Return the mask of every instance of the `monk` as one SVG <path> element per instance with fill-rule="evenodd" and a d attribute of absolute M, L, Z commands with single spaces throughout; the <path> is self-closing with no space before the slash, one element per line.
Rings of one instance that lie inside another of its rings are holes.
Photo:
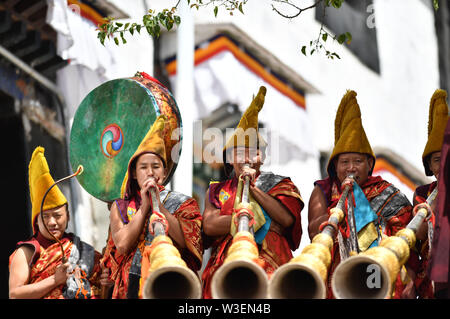
<path fill-rule="evenodd" d="M 431 251 L 427 268 L 427 275 L 434 284 L 434 296 L 438 299 L 450 299 L 449 273 L 450 259 L 450 240 L 449 236 L 450 232 L 450 219 L 449 219 L 450 205 L 450 120 L 448 120 L 445 130 L 442 148 L 442 156 L 438 181 L 438 196 L 436 201 L 435 214 L 435 222 L 434 234 L 431 247 Z"/>
<path fill-rule="evenodd" d="M 412 217 L 412 207 L 406 196 L 399 191 L 395 186 L 378 176 L 371 176 L 376 158 L 369 143 L 362 124 L 360 109 L 356 99 L 356 92 L 348 91 L 342 99 L 337 112 L 335 122 L 335 145 L 327 166 L 328 178 L 316 181 L 310 198 L 308 216 L 309 223 L 308 228 L 310 239 L 320 232 L 321 226 L 325 224 L 329 217 L 330 208 L 335 207 L 345 187 L 356 188 L 355 184 L 361 189 L 365 198 L 370 204 L 370 213 L 358 214 L 358 204 L 355 208 L 355 216 L 357 228 L 351 229 L 346 211 L 344 220 L 340 224 L 332 252 L 332 260 L 328 275 L 328 291 L 327 298 L 334 298 L 331 288 L 331 278 L 334 270 L 340 262 L 341 257 L 346 258 L 351 254 L 366 250 L 377 245 L 381 240 L 382 236 L 390 236 L 406 226 Z M 406 284 L 399 276 L 397 280 L 393 297 L 401 298 Z M 410 279 L 408 289 L 402 297 L 411 297 L 409 291 L 413 283 Z M 353 174 L 353 178 L 348 177 Z"/>
<path fill-rule="evenodd" d="M 29 183 L 32 207 L 32 215 L 31 220 L 33 235 L 30 239 L 18 243 L 17 248 L 10 257 L 9 270 L 10 270 L 9 293 L 9 298 L 56 299 L 95 299 L 100 297 L 100 276 L 101 272 L 100 263 L 101 254 L 94 250 L 92 246 L 80 240 L 78 236 L 71 233 L 66 233 L 69 219 L 68 203 L 65 197 L 57 185 L 52 188 L 45 199 L 41 216 L 40 211 L 41 203 L 48 188 L 54 184 L 54 180 L 50 174 L 48 165 L 44 155 L 44 148 L 38 146 L 34 151 L 29 166 Z M 68 260 L 63 261 L 63 257 Z M 61 243 L 61 247 L 57 240 Z"/>
<path fill-rule="evenodd" d="M 446 90 L 437 89 L 434 93 L 430 101 L 429 111 L 428 132 L 428 139 L 422 157 L 425 173 L 428 176 L 433 176 L 437 179 L 431 183 L 417 187 L 414 194 L 413 203 L 416 207 L 416 205 L 425 203 L 427 199 L 437 186 L 437 181 L 439 174 L 441 163 L 441 152 L 445 128 L 449 118 L 448 114 L 449 110 L 446 100 L 447 94 Z M 433 284 L 426 274 L 430 251 L 429 238 L 432 239 L 435 221 L 434 214 L 428 222 L 422 224 L 416 235 L 417 238 L 415 250 L 420 257 L 420 261 L 418 260 L 414 267 L 416 274 L 415 287 L 418 298 L 425 299 L 434 298 L 434 289 Z M 431 204 L 431 211 L 435 210 L 437 201 L 435 199 Z"/>
<path fill-rule="evenodd" d="M 262 87 L 242 117 L 234 133 L 227 142 L 223 150 L 225 170 L 230 178 L 224 181 L 211 183 L 205 197 L 205 210 L 203 216 L 203 232 L 205 236 L 205 241 L 211 243 L 212 253 L 202 275 L 203 289 L 203 297 L 207 299 L 212 298 L 211 291 L 211 285 L 212 277 L 223 263 L 233 238 L 236 228 L 233 222 L 233 211 L 239 179 L 249 176 L 251 182 L 250 187 L 250 193 L 254 206 L 255 222 L 254 227 L 255 239 L 259 252 L 259 262 L 263 267 L 266 273 L 270 275 L 281 265 L 287 262 L 293 257 L 292 251 L 298 248 L 302 235 L 300 213 L 304 206 L 300 193 L 289 177 L 281 176 L 259 170 L 263 163 L 267 144 L 258 131 L 258 114 L 264 103 L 266 88 Z"/>
<path fill-rule="evenodd" d="M 102 263 L 105 267 L 110 269 L 109 279 L 114 282 L 112 298 L 117 299 L 132 299 L 142 297 L 142 257 L 146 248 L 151 244 L 153 237 L 149 229 L 149 220 L 153 211 L 150 190 L 154 189 L 161 212 L 168 224 L 168 235 L 173 241 L 174 246 L 178 249 L 183 259 L 191 270 L 196 271 L 201 268 L 203 250 L 201 234 L 201 225 L 202 219 L 197 202 L 193 198 L 177 192 L 168 190 L 163 186 L 168 180 L 167 161 L 169 160 L 163 137 L 164 126 L 167 119 L 163 115 L 158 117 L 130 160 L 128 166 L 128 172 L 123 182 L 121 198 L 114 201 L 111 207 L 110 218 L 110 234 Z"/>

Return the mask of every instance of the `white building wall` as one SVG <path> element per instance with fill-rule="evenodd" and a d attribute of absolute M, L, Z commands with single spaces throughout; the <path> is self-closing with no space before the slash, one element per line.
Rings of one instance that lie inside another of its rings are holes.
<path fill-rule="evenodd" d="M 342 97 L 348 88 L 357 91 L 362 114 L 363 124 L 372 146 L 382 146 L 390 148 L 412 162 L 418 169 L 422 169 L 421 156 L 426 140 L 429 101 L 433 92 L 439 85 L 437 42 L 435 34 L 433 11 L 420 0 L 400 1 L 374 0 L 375 21 L 377 32 L 381 74 L 377 74 L 362 64 L 350 51 L 339 45 L 330 45 L 329 49 L 339 53 L 341 60 L 329 60 L 324 55 L 316 54 L 306 57 L 301 54 L 300 48 L 318 35 L 320 25 L 314 18 L 314 10 L 305 11 L 297 18 L 292 20 L 284 19 L 271 10 L 270 1 L 250 1 L 244 6 L 245 15 L 236 12 L 232 18 L 220 11 L 217 19 L 213 16 L 211 10 L 201 9 L 196 16 L 196 23 L 232 22 L 321 91 L 321 95 L 307 95 L 307 109 L 313 124 L 315 145 L 321 150 L 332 150 L 334 138 L 334 123 L 335 113 Z"/>

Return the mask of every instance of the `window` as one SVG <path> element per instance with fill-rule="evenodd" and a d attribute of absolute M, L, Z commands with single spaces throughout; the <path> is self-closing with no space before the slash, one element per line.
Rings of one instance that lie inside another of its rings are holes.
<path fill-rule="evenodd" d="M 373 0 L 346 0 L 338 10 L 328 6 L 324 12 L 324 6 L 322 2 L 317 6 L 315 16 L 317 21 L 321 22 L 331 31 L 335 34 L 339 35 L 346 32 L 350 32 L 352 36 L 352 40 L 350 44 L 345 44 L 348 48 L 362 63 L 375 72 L 380 73 L 380 69 L 377 40 L 376 29 L 374 23 L 374 13 Z"/>

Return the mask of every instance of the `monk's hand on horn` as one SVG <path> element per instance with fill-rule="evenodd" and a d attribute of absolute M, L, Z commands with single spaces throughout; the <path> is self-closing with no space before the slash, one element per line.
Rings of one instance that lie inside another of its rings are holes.
<path fill-rule="evenodd" d="M 343 190 L 347 187 L 351 190 L 353 186 L 353 182 L 355 182 L 355 179 L 353 175 L 349 175 L 342 181 L 341 185 L 341 189 Z"/>
<path fill-rule="evenodd" d="M 422 211 L 426 218 L 429 219 L 433 213 L 431 206 L 428 203 L 424 202 L 425 203 L 420 203 L 413 207 L 413 213 L 414 217 L 419 211 Z"/>
<path fill-rule="evenodd" d="M 149 227 L 149 231 L 154 237 L 156 233 L 156 228 L 157 224 L 161 225 L 164 229 L 164 233 L 167 235 L 169 231 L 169 223 L 164 214 L 156 211 L 153 211 L 152 215 L 150 217 Z"/>
<path fill-rule="evenodd" d="M 254 181 L 255 183 L 257 171 L 249 165 L 247 164 L 242 167 L 241 177 L 244 181 L 246 176 L 248 176 L 250 181 L 251 186 L 254 186 Z"/>
<path fill-rule="evenodd" d="M 241 216 L 245 216 L 248 218 L 249 222 L 249 227 L 252 227 L 255 223 L 254 214 L 249 203 L 239 203 L 237 207 L 233 210 L 233 215 L 232 219 L 236 226 L 237 227 L 239 227 L 239 220 Z"/>
<path fill-rule="evenodd" d="M 151 177 L 144 181 L 144 182 L 140 191 L 141 199 L 142 200 L 141 205 L 145 210 L 147 212 L 151 211 L 152 204 L 150 190 L 153 189 L 152 191 L 155 191 L 156 195 L 156 198 L 159 198 L 159 191 L 156 180 L 152 177 Z"/>

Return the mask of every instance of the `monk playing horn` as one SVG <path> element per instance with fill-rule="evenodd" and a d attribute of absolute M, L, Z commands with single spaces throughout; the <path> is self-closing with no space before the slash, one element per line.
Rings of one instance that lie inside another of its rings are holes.
<path fill-rule="evenodd" d="M 414 206 L 419 204 L 427 206 L 426 200 L 436 187 L 441 163 L 441 150 L 443 143 L 444 133 L 449 117 L 448 115 L 449 111 L 446 100 L 447 96 L 447 92 L 438 88 L 434 93 L 430 101 L 429 111 L 428 132 L 428 139 L 422 157 L 425 173 L 428 176 L 433 176 L 437 179 L 430 184 L 422 185 L 416 188 L 413 199 Z M 432 240 L 434 227 L 434 214 L 427 223 L 423 223 L 421 228 L 417 231 L 416 252 L 420 256 L 420 260 L 413 266 L 416 273 L 415 287 L 418 298 L 434 298 L 434 288 L 432 282 L 426 274 L 430 250 L 429 239 Z M 435 211 L 436 199 L 428 208 Z M 419 206 L 413 211 L 418 211 Z"/>
<path fill-rule="evenodd" d="M 190 269 L 196 271 L 200 269 L 203 250 L 200 230 L 202 218 L 197 202 L 193 198 L 174 191 L 170 191 L 164 187 L 168 174 L 167 169 L 171 154 L 167 154 L 163 136 L 166 119 L 165 115 L 161 115 L 155 121 L 147 134 L 130 160 L 128 166 L 128 172 L 124 179 L 122 186 L 122 197 L 114 201 L 111 207 L 110 220 L 110 234 L 107 245 L 103 264 L 111 270 L 110 278 L 114 283 L 112 298 L 129 299 L 142 297 L 143 282 L 141 274 L 147 275 L 148 269 L 144 269 L 144 262 L 143 257 L 154 236 L 149 231 L 149 224 L 152 211 L 151 189 L 156 192 L 156 199 L 160 210 L 163 215 L 162 219 L 167 221 L 168 235 Z"/>
<path fill-rule="evenodd" d="M 343 190 L 347 185 L 353 188 L 351 197 L 356 203 L 353 213 L 345 212 L 344 221 L 339 224 L 339 229 L 332 252 L 332 259 L 328 279 L 328 298 L 334 298 L 331 288 L 331 280 L 334 270 L 342 259 L 346 258 L 351 254 L 366 250 L 370 247 L 377 246 L 383 235 L 394 235 L 399 229 L 404 228 L 411 219 L 412 206 L 406 197 L 395 186 L 378 176 L 371 176 L 376 159 L 362 125 L 360 109 L 356 99 L 356 92 L 348 91 L 342 99 L 337 112 L 335 122 L 335 139 L 334 148 L 327 166 L 328 178 L 316 181 L 310 199 L 308 217 L 309 222 L 308 231 L 311 239 L 320 231 L 321 225 L 328 220 L 330 209 L 336 206 Z M 400 298 L 405 285 L 398 277 L 394 298 Z M 355 179 L 350 179 L 348 175 L 353 175 Z"/>
<path fill-rule="evenodd" d="M 266 88 L 261 86 L 259 92 L 243 115 L 236 130 L 228 140 L 223 150 L 223 154 L 226 174 L 230 177 L 225 181 L 211 183 L 205 197 L 205 210 L 203 216 L 203 232 L 212 243 L 212 252 L 202 276 L 204 298 L 212 298 L 211 291 L 211 284 L 213 275 L 223 263 L 237 228 L 233 213 L 236 194 L 240 177 L 250 176 L 251 181 L 250 190 L 250 204 L 252 208 L 254 237 L 259 251 L 259 261 L 267 274 L 273 273 L 277 267 L 289 261 L 292 257 L 292 251 L 298 248 L 301 237 L 301 224 L 300 213 L 304 205 L 300 193 L 289 177 L 281 176 L 259 170 L 263 163 L 267 144 L 258 131 L 258 114 L 264 103 Z"/>

